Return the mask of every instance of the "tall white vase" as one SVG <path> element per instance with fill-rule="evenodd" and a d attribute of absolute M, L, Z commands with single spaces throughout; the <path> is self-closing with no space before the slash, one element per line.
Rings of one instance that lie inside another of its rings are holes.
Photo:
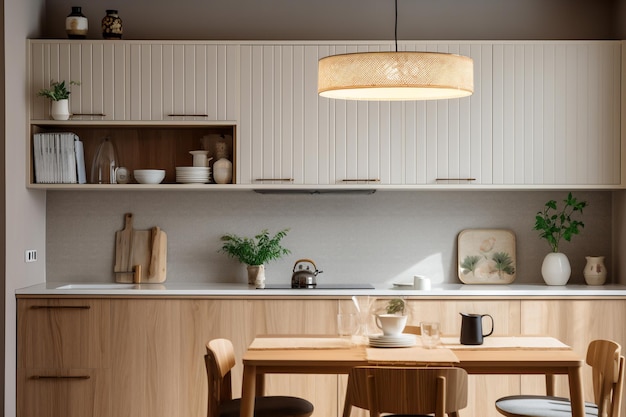
<path fill-rule="evenodd" d="M 543 261 L 541 270 L 544 281 L 548 285 L 561 286 L 567 283 L 571 274 L 571 268 L 569 260 L 565 254 L 556 252 L 552 252 L 547 254 Z"/>
<path fill-rule="evenodd" d="M 51 103 L 51 110 L 50 114 L 54 120 L 68 120 L 70 116 L 69 107 L 69 103 L 68 99 L 57 100 L 57 101 L 53 100 Z"/>

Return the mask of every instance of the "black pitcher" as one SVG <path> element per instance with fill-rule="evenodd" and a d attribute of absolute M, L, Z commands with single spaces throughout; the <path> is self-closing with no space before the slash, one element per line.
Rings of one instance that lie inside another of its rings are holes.
<path fill-rule="evenodd" d="M 460 313 L 462 317 L 461 331 L 460 336 L 460 343 L 464 345 L 479 345 L 483 344 L 483 338 L 492 335 L 494 328 L 493 317 L 488 314 L 472 314 Z M 488 334 L 483 334 L 482 323 L 482 317 L 489 317 L 491 321 L 491 329 Z"/>

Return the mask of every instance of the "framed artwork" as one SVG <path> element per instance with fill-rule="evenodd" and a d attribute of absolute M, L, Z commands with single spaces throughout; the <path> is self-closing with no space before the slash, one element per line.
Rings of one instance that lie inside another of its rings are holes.
<path fill-rule="evenodd" d="M 467 229 L 460 232 L 458 236 L 458 274 L 460 281 L 466 284 L 510 284 L 516 279 L 516 244 L 515 235 L 512 231 L 503 229 Z"/>

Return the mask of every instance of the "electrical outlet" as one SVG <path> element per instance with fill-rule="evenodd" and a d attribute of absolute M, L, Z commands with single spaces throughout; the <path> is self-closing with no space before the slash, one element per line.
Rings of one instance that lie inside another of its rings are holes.
<path fill-rule="evenodd" d="M 24 254 L 24 258 L 25 262 L 36 262 L 37 260 L 37 250 L 26 250 Z"/>

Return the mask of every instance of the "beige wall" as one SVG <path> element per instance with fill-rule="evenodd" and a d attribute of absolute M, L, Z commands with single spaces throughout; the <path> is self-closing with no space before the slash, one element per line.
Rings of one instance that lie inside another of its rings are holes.
<path fill-rule="evenodd" d="M 43 2 L 38 0 L 4 0 L 5 16 L 4 22 L 6 67 L 5 72 L 5 87 L 6 123 L 4 136 L 6 180 L 5 186 L 6 212 L 5 319 L 5 377 L 4 381 L 5 403 L 4 416 L 15 416 L 16 316 L 15 289 L 45 280 L 45 263 L 42 261 L 30 264 L 24 263 L 24 249 L 37 249 L 41 257 L 45 260 L 45 193 L 26 191 L 24 180 L 25 164 L 26 160 L 25 145 L 27 114 L 27 77 L 25 38 L 37 36 Z"/>

